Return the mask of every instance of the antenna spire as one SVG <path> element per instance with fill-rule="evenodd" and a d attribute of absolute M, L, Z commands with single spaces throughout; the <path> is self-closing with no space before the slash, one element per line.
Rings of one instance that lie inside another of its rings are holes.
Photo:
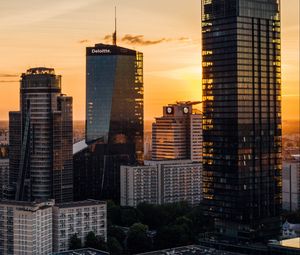
<path fill-rule="evenodd" d="M 115 5 L 115 30 L 113 34 L 113 45 L 115 45 L 116 47 L 117 43 L 117 9 Z"/>

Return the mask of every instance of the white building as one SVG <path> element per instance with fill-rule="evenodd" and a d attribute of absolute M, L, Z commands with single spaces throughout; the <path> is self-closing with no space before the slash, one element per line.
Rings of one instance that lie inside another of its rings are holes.
<path fill-rule="evenodd" d="M 107 219 L 106 221 L 107 213 L 106 202 L 99 201 L 93 200 L 85 200 L 87 201 L 74 202 L 58 204 L 54 206 L 53 211 L 53 251 L 56 252 L 65 251 L 69 249 L 69 242 L 71 237 L 75 234 L 81 239 L 82 244 L 84 244 L 85 236 L 90 232 L 94 232 L 96 236 L 101 236 L 105 241 L 107 238 Z"/>
<path fill-rule="evenodd" d="M 34 202 L 1 201 L 0 206 L 0 255 L 46 255 L 51 254 L 52 250 L 52 212 L 54 201 L 50 200 L 51 201 L 38 203 Z"/>
<path fill-rule="evenodd" d="M 143 202 L 154 204 L 158 204 L 173 203 L 182 201 L 186 201 L 193 205 L 198 205 L 202 198 L 202 164 L 193 162 L 190 160 L 172 160 L 168 161 L 145 161 L 143 166 L 121 166 L 120 172 L 121 198 L 121 205 L 134 207 Z"/>
<path fill-rule="evenodd" d="M 282 178 L 283 180 L 282 191 L 283 209 L 286 210 L 291 211 L 295 211 L 300 209 L 300 159 L 299 155 L 293 155 L 292 159 L 284 161 L 283 163 Z"/>

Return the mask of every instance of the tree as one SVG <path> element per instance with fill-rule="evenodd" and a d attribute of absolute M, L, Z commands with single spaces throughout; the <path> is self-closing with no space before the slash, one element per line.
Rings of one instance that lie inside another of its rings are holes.
<path fill-rule="evenodd" d="M 171 226 L 166 226 L 159 230 L 157 234 L 155 244 L 157 249 L 163 249 L 175 247 L 184 246 L 189 244 L 189 236 L 187 232 L 187 228 L 186 225 L 169 225 Z"/>
<path fill-rule="evenodd" d="M 108 240 L 107 244 L 108 246 L 108 250 L 111 255 L 119 255 L 123 254 L 123 248 L 121 244 L 119 242 L 115 237 L 109 237 Z"/>
<path fill-rule="evenodd" d="M 92 248 L 106 251 L 108 250 L 107 245 L 103 238 L 99 236 L 96 236 L 94 232 L 89 232 L 86 237 L 85 240 L 85 247 L 88 248 Z"/>
<path fill-rule="evenodd" d="M 139 219 L 138 214 L 136 209 L 131 207 L 123 207 L 121 210 L 121 214 L 122 226 L 129 227 L 135 223 L 139 222 Z"/>
<path fill-rule="evenodd" d="M 142 223 L 148 225 L 150 229 L 156 229 L 167 223 L 169 219 L 168 220 L 168 215 L 162 206 L 148 204 L 146 203 L 142 203 L 137 206 L 137 207 L 141 220 Z"/>
<path fill-rule="evenodd" d="M 148 236 L 147 234 L 148 228 L 149 227 L 140 223 L 136 223 L 131 226 L 128 233 L 127 243 L 127 247 L 129 251 L 133 254 L 138 253 L 150 251 L 152 247 L 151 240 Z"/>
<path fill-rule="evenodd" d="M 120 244 L 123 244 L 126 237 L 126 235 L 122 228 L 117 226 L 110 226 L 108 229 L 108 236 L 116 238 Z"/>
<path fill-rule="evenodd" d="M 82 245 L 80 237 L 79 239 L 76 233 L 75 234 L 71 236 L 69 243 L 69 250 L 74 250 L 82 248 Z"/>

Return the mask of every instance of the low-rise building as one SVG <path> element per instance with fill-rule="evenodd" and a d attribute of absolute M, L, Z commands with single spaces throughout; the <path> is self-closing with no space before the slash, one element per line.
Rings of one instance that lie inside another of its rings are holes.
<path fill-rule="evenodd" d="M 1 201 L 0 206 L 0 254 L 7 255 L 49 255 L 52 251 L 52 211 L 54 203 L 53 199 L 46 202 L 29 202 L 7 201 Z"/>
<path fill-rule="evenodd" d="M 106 202 L 94 200 L 85 200 L 85 201 L 56 204 L 53 209 L 53 251 L 56 252 L 67 251 L 69 247 L 70 238 L 75 234 L 77 234 L 77 237 L 81 239 L 82 244 L 84 244 L 85 236 L 90 232 L 94 232 L 96 236 L 102 236 L 105 241 L 107 237 L 107 224 L 106 217 L 107 213 Z"/>
<path fill-rule="evenodd" d="M 186 201 L 192 205 L 198 205 L 202 198 L 202 164 L 193 162 L 190 160 L 167 160 L 165 161 L 145 161 L 143 166 L 121 166 L 120 172 L 121 180 L 121 205 L 135 207 L 139 204 L 144 202 L 152 204 L 160 204 L 173 203 L 182 201 Z"/>
<path fill-rule="evenodd" d="M 295 211 L 300 209 L 300 156 L 298 155 L 293 155 L 291 159 L 286 160 L 283 162 L 282 179 L 283 179 L 282 190 L 283 209 L 286 210 L 291 211 Z"/>

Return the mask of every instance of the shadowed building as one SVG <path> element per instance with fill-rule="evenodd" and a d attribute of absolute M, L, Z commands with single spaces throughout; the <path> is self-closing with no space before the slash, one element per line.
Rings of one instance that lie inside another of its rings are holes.
<path fill-rule="evenodd" d="M 89 152 L 89 156 L 90 160 L 84 171 L 93 173 L 89 176 L 90 180 L 87 185 L 95 186 L 97 190 L 92 197 L 85 198 L 104 199 L 113 199 L 118 201 L 120 197 L 120 164 L 131 164 L 143 160 L 143 53 L 113 45 L 96 44 L 95 47 L 88 47 L 86 52 L 86 143 L 90 145 Z M 82 176 L 82 171 L 76 166 L 75 172 Z M 78 164 L 82 167 L 82 163 Z"/>
<path fill-rule="evenodd" d="M 202 0 L 203 66 L 203 145 L 204 151 L 203 156 L 204 170 L 203 174 L 204 200 L 207 212 L 216 219 L 216 227 L 220 235 L 242 239 L 254 239 L 263 240 L 278 235 L 280 228 L 281 194 L 281 65 L 280 38 L 280 0 Z"/>
<path fill-rule="evenodd" d="M 73 177 L 72 144 L 73 129 L 72 118 L 72 98 L 61 94 L 61 76 L 55 75 L 54 69 L 48 68 L 41 67 L 29 69 L 21 76 L 20 101 L 20 112 L 10 112 L 10 118 L 9 122 L 10 132 L 10 163 L 9 178 L 10 186 L 8 195 L 10 199 L 23 200 L 49 199 L 54 198 L 56 202 L 63 202 L 72 201 L 73 197 Z"/>

